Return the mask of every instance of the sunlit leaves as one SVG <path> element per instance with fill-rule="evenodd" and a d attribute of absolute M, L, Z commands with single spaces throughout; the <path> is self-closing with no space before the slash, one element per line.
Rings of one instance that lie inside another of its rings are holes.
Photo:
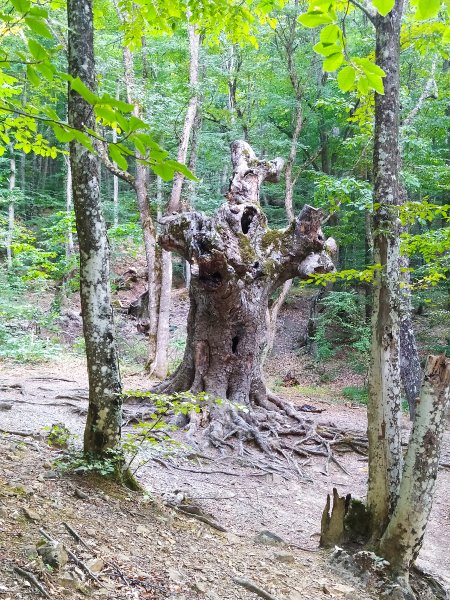
<path fill-rule="evenodd" d="M 434 17 L 438 14 L 441 4 L 441 0 L 418 0 L 418 6 L 416 14 L 416 18 L 420 20 L 424 20 L 429 19 Z"/>
<path fill-rule="evenodd" d="M 47 38 L 52 40 L 52 34 L 50 30 L 45 22 L 42 17 L 36 16 L 25 16 L 25 22 L 31 30 L 35 33 L 39 35 Z"/>
<path fill-rule="evenodd" d="M 23 14 L 28 12 L 30 8 L 30 0 L 9 0 L 11 1 L 11 3 L 18 12 Z"/>
<path fill-rule="evenodd" d="M 354 67 L 349 65 L 341 69 L 337 76 L 337 81 L 340 89 L 345 92 L 349 91 L 353 86 L 355 82 L 356 76 L 356 71 Z"/>
<path fill-rule="evenodd" d="M 382 16 L 385 16 L 391 11 L 395 4 L 395 0 L 372 0 L 373 5 Z"/>

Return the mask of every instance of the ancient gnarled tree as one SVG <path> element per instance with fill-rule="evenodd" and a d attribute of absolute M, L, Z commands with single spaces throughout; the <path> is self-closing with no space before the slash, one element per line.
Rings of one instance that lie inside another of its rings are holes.
<path fill-rule="evenodd" d="M 266 316 L 270 295 L 288 279 L 332 271 L 333 266 L 321 228 L 322 212 L 306 205 L 298 217 L 286 230 L 268 230 L 267 220 L 259 205 L 259 190 L 264 181 L 277 181 L 283 166 L 283 160 L 258 160 L 247 142 L 237 141 L 232 144 L 233 173 L 226 201 L 211 218 L 199 212 L 188 212 L 163 218 L 160 242 L 164 250 L 176 252 L 191 264 L 190 307 L 186 348 L 183 361 L 176 372 L 159 386 L 159 391 L 171 392 L 188 390 L 207 393 L 212 402 L 207 411 L 210 419 L 209 436 L 212 440 L 220 441 L 232 431 L 243 431 L 257 438 L 252 407 L 275 408 L 271 401 L 279 402 L 268 394 L 261 370 L 261 359 L 265 347 L 267 330 Z M 229 400 L 219 405 L 213 403 L 216 398 Z M 237 411 L 235 405 L 246 406 L 248 411 Z"/>

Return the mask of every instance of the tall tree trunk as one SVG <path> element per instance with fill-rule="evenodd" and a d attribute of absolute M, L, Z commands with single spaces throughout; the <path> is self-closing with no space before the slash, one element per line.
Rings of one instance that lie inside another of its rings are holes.
<path fill-rule="evenodd" d="M 89 383 L 89 405 L 84 438 L 84 452 L 101 455 L 111 448 L 115 448 L 120 441 L 122 412 L 121 384 L 110 293 L 109 272 L 109 252 L 105 222 L 100 201 L 99 178 L 99 160 L 77 141 L 71 141 L 70 146 L 73 198 L 80 253 L 80 290 Z M 69 75 L 78 78 L 92 91 L 95 87 L 95 67 L 94 56 L 92 0 L 68 0 L 67 8 L 68 22 L 68 55 Z M 70 126 L 83 130 L 87 127 L 95 130 L 95 116 L 91 106 L 74 90 L 70 88 L 68 102 L 68 118 Z"/>
<path fill-rule="evenodd" d="M 172 278 L 172 264 L 171 253 L 163 249 L 161 268 L 161 284 L 155 360 L 150 367 L 150 373 L 160 378 L 167 377 L 168 367 L 169 321 L 170 313 Z M 197 110 L 198 102 L 198 93 L 197 89 L 198 82 L 200 37 L 193 24 L 188 24 L 190 65 L 189 76 L 189 85 L 191 94 L 180 139 L 177 157 L 178 162 L 186 164 L 189 141 Z M 181 210 L 181 198 L 184 176 L 177 172 L 174 177 L 171 195 L 166 213 L 170 214 Z"/>
<path fill-rule="evenodd" d="M 420 551 L 427 523 L 431 512 L 438 469 L 441 443 L 445 425 L 445 416 L 448 409 L 450 386 L 450 360 L 442 356 L 429 356 L 425 370 L 425 374 L 412 433 L 405 460 L 405 464 L 400 489 L 399 498 L 388 526 L 381 539 L 380 550 L 382 554 L 391 564 L 394 569 L 402 573 L 408 572 Z"/>
<path fill-rule="evenodd" d="M 72 225 L 70 221 L 70 217 L 72 212 L 73 205 L 72 196 L 72 174 L 71 169 L 70 158 L 66 156 L 65 158 L 66 168 L 66 215 L 68 220 L 68 224 L 66 234 L 66 243 L 65 247 L 66 259 L 68 259 L 73 255 L 74 251 L 74 243 L 72 229 Z"/>
<path fill-rule="evenodd" d="M 188 168 L 195 175 L 198 155 L 198 145 L 202 122 L 202 118 L 200 108 L 200 104 L 198 101 L 191 135 L 191 139 Z M 194 206 L 196 193 L 196 182 L 192 180 L 185 180 L 184 185 L 185 191 L 185 199 L 182 199 L 182 204 L 183 210 L 189 210 Z M 186 287 L 189 290 L 191 276 L 190 265 L 186 260 L 184 264 L 185 281 Z"/>
<path fill-rule="evenodd" d="M 13 264 L 13 255 L 12 246 L 15 222 L 15 204 L 14 193 L 16 182 L 16 161 L 12 149 L 11 151 L 9 181 L 9 192 L 10 196 L 8 206 L 8 229 L 6 239 L 7 265 L 8 270 L 12 270 Z"/>
<path fill-rule="evenodd" d="M 156 252 L 156 232 L 154 223 L 151 215 L 148 194 L 148 168 L 138 160 L 136 164 L 136 175 L 133 184 L 136 194 L 140 220 L 143 236 L 147 267 L 147 279 L 148 283 L 147 292 L 142 299 L 146 305 L 143 311 L 148 320 L 149 343 L 148 348 L 147 367 L 154 362 L 156 353 L 156 343 L 158 323 L 158 274 Z M 139 106 L 137 102 L 133 55 L 128 47 L 124 46 L 123 51 L 123 61 L 127 102 L 134 105 L 133 115 L 139 118 L 140 114 Z M 113 0 L 119 20 L 123 23 L 124 19 L 117 0 Z"/>
<path fill-rule="evenodd" d="M 117 175 L 113 173 L 113 221 L 114 227 L 117 227 L 119 223 L 119 179 Z M 117 129 L 113 127 L 113 143 L 117 143 Z M 118 79 L 116 86 L 116 99 L 118 100 L 120 95 L 119 92 L 120 88 Z"/>
<path fill-rule="evenodd" d="M 303 112 L 301 104 L 301 100 L 302 92 L 294 61 L 295 41 L 297 18 L 298 0 L 295 3 L 296 10 L 289 24 L 289 31 L 288 35 L 279 35 L 284 46 L 286 53 L 288 73 L 295 96 L 294 129 L 291 141 L 290 153 L 286 164 L 285 175 L 285 207 L 287 219 L 290 225 L 295 219 L 293 200 L 295 182 L 293 178 L 293 170 L 297 155 L 297 146 L 303 124 Z M 286 299 L 292 286 L 292 280 L 288 280 L 283 285 L 278 296 L 271 306 L 268 310 L 268 322 L 267 343 L 264 360 L 269 356 L 272 350 L 275 339 L 277 326 L 278 314 Z"/>
<path fill-rule="evenodd" d="M 376 62 L 384 71 L 384 95 L 375 93 L 374 174 L 374 261 L 382 266 L 375 276 L 372 321 L 371 361 L 369 376 L 368 425 L 369 451 L 369 471 L 368 506 L 372 519 L 372 532 L 374 540 L 379 539 L 387 524 L 398 497 L 402 464 L 400 433 L 400 367 L 399 344 L 400 310 L 400 244 L 397 208 L 400 202 L 399 92 L 400 26 L 404 0 L 396 0 L 394 7 L 386 17 L 375 16 L 376 36 Z"/>

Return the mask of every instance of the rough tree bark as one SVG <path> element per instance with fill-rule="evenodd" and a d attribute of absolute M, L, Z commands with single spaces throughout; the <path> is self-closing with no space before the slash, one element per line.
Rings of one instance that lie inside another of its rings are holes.
<path fill-rule="evenodd" d="M 163 249 L 161 264 L 161 285 L 159 299 L 159 308 L 155 358 L 153 362 L 149 367 L 149 373 L 161 379 L 167 376 L 168 368 L 169 323 L 172 281 L 172 262 L 170 253 Z M 186 113 L 178 149 L 177 159 L 178 163 L 186 163 L 189 141 L 197 110 L 198 102 L 198 93 L 196 89 L 198 82 L 200 37 L 196 30 L 195 25 L 188 23 L 190 68 L 189 73 L 189 84 L 191 95 Z M 174 176 L 171 195 L 167 209 L 167 214 L 181 211 L 181 197 L 184 175 L 178 172 Z"/>
<path fill-rule="evenodd" d="M 89 383 L 89 405 L 84 437 L 84 448 L 86 452 L 102 455 L 107 449 L 116 447 L 120 440 L 121 428 L 121 385 L 117 352 L 114 334 L 113 313 L 110 298 L 109 271 L 109 251 L 105 224 L 100 200 L 98 159 L 80 143 L 73 141 L 70 145 L 73 199 L 80 254 L 80 290 Z M 95 64 L 94 60 L 92 0 L 68 0 L 67 8 L 68 20 L 68 56 L 69 74 L 74 78 L 78 77 L 92 91 L 95 87 Z M 81 130 L 88 128 L 95 129 L 95 116 L 91 106 L 74 90 L 70 88 L 68 102 L 68 119 L 71 126 Z"/>
<path fill-rule="evenodd" d="M 384 71 L 384 95 L 375 93 L 374 175 L 374 261 L 382 266 L 375 277 L 372 322 L 371 362 L 369 376 L 368 425 L 369 451 L 369 468 L 368 507 L 371 514 L 374 540 L 379 539 L 387 524 L 398 497 L 402 464 L 400 432 L 400 365 L 399 346 L 400 306 L 400 246 L 398 208 L 400 200 L 399 88 L 400 26 L 404 0 L 397 0 L 392 10 L 385 18 L 378 14 L 375 18 L 376 36 L 376 62 Z"/>
<path fill-rule="evenodd" d="M 186 349 L 183 362 L 175 373 L 157 388 L 161 391 L 170 392 L 188 390 L 207 393 L 211 402 L 205 411 L 211 418 L 207 432 L 211 441 L 219 443 L 231 432 L 238 430 L 254 437 L 261 447 L 265 444 L 256 435 L 251 409 L 246 413 L 236 410 L 236 404 L 243 406 L 259 405 L 265 408 L 270 404 L 261 369 L 261 360 L 267 340 L 266 314 L 270 293 L 294 276 L 306 277 L 313 272 L 327 272 L 333 270 L 333 264 L 325 250 L 325 241 L 320 226 L 322 215 L 321 211 L 306 205 L 295 221 L 285 230 L 268 230 L 266 218 L 259 205 L 259 191 L 263 181 L 277 181 L 283 166 L 283 160 L 258 160 L 247 142 L 237 141 L 232 144 L 233 174 L 227 200 L 211 218 L 195 211 L 168 216 L 162 220 L 161 245 L 167 250 L 176 252 L 190 263 L 192 273 Z M 229 401 L 219 405 L 214 401 L 218 398 Z"/>
<path fill-rule="evenodd" d="M 445 416 L 448 406 L 450 387 L 450 360 L 442 356 L 429 356 L 425 370 L 424 381 L 417 407 L 413 430 L 406 456 L 398 501 L 388 526 L 381 539 L 380 552 L 391 563 L 392 567 L 402 573 L 407 573 L 418 555 L 421 548 L 426 526 L 431 512 L 438 469 L 441 443 L 445 425 Z"/>

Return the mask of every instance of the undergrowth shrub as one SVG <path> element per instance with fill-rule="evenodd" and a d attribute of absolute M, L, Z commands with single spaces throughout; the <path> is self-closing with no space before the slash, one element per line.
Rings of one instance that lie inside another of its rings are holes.
<path fill-rule="evenodd" d="M 350 351 L 349 356 L 349 363 L 356 372 L 363 372 L 367 369 L 368 357 L 370 346 L 370 327 L 365 323 L 364 304 L 357 292 L 331 291 L 320 302 L 320 310 L 316 323 L 316 332 L 314 337 L 317 347 L 317 354 L 319 359 L 325 360 L 333 357 L 338 348 L 346 348 Z"/>

